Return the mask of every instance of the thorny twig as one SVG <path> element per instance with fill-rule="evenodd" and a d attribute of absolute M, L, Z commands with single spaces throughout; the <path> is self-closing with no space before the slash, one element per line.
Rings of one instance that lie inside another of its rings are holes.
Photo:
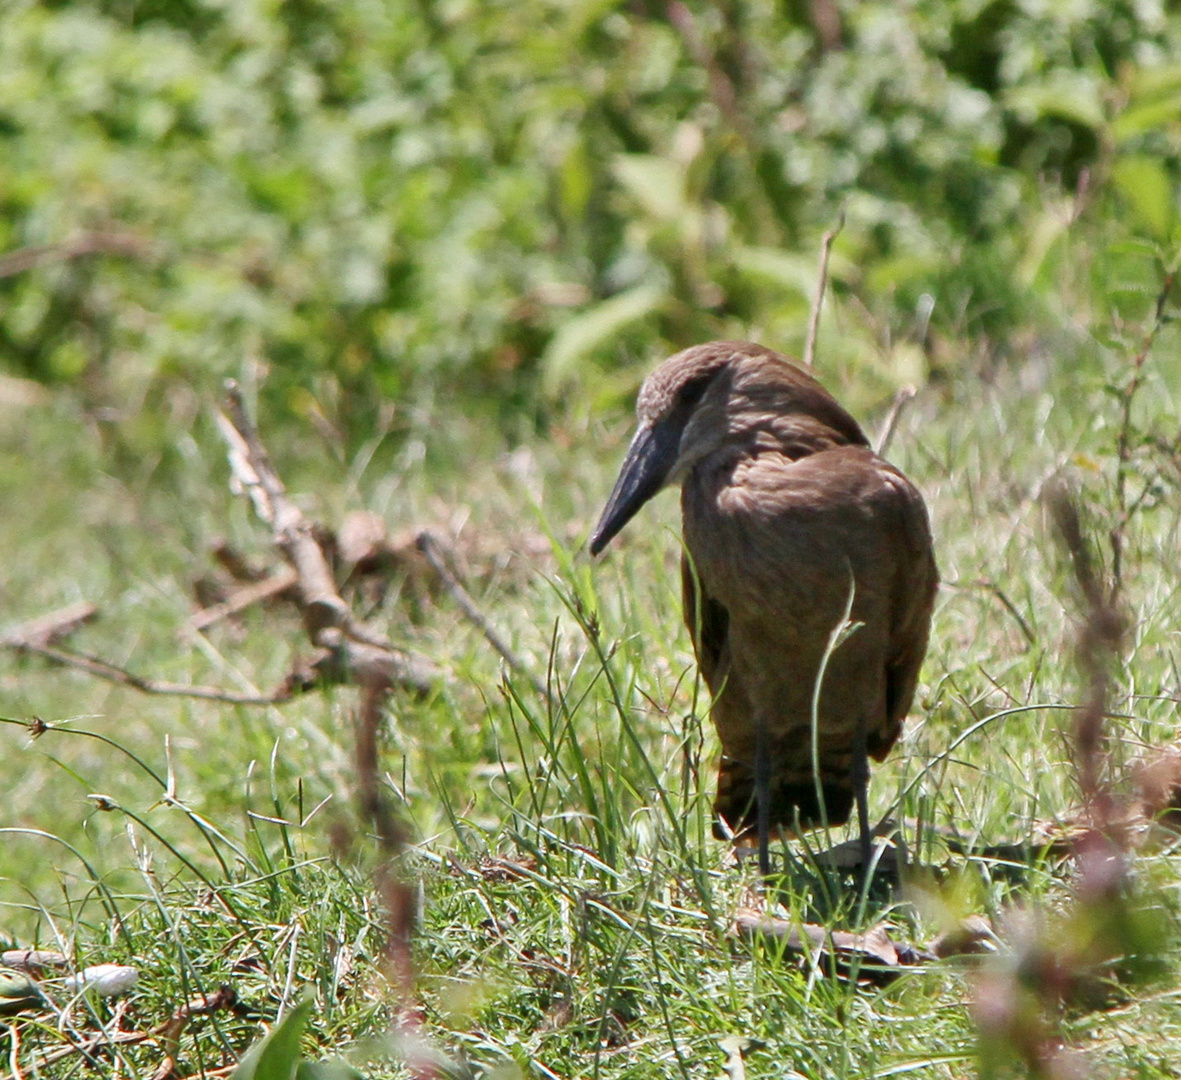
<path fill-rule="evenodd" d="M 436 1080 L 442 1073 L 420 1034 L 421 1025 L 414 997 L 415 973 L 412 949 L 416 918 L 416 904 L 412 886 L 397 872 L 398 863 L 407 845 L 406 827 L 390 807 L 380 772 L 378 737 L 381 726 L 383 708 L 389 697 L 390 685 L 378 676 L 364 684 L 360 706 L 355 715 L 355 757 L 359 811 L 363 824 L 373 831 L 378 843 L 379 859 L 375 872 L 375 886 L 387 920 L 384 954 L 385 972 L 394 992 L 397 1008 L 396 1024 L 408 1070 L 415 1080 Z"/>
<path fill-rule="evenodd" d="M 1176 277 L 1176 270 L 1168 270 L 1156 299 L 1151 323 L 1140 348 L 1132 361 L 1131 372 L 1120 396 L 1121 402 L 1120 422 L 1116 445 L 1117 459 L 1115 482 L 1116 520 L 1109 533 L 1112 555 L 1111 600 L 1116 600 L 1122 587 L 1124 536 L 1125 530 L 1133 514 L 1147 494 L 1148 488 L 1129 505 L 1127 499 L 1127 481 L 1132 452 L 1132 431 L 1131 414 L 1134 400 L 1140 388 L 1147 358 L 1166 320 L 1165 307 Z"/>
<path fill-rule="evenodd" d="M 488 642 L 513 670 L 524 675 L 537 694 L 546 699 L 549 693 L 544 683 L 529 671 L 528 666 L 511 647 L 479 609 L 474 600 L 448 566 L 441 545 L 431 532 L 424 530 L 416 536 L 416 546 L 429 563 L 447 592 L 468 619 L 477 627 Z"/>

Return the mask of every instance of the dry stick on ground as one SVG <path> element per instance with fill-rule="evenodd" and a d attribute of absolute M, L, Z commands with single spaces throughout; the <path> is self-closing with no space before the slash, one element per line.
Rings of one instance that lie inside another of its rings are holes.
<path fill-rule="evenodd" d="M 298 584 L 298 574 L 292 567 L 285 567 L 259 581 L 240 588 L 226 599 L 194 614 L 189 621 L 189 627 L 194 631 L 203 631 L 218 621 L 238 613 L 253 605 L 283 594 Z"/>
<path fill-rule="evenodd" d="M 314 679 L 313 672 L 295 671 L 270 695 L 240 693 L 207 686 L 168 682 L 144 677 L 102 659 L 59 647 L 53 643 L 97 616 L 99 610 L 92 604 L 78 603 L 18 625 L 0 636 L 0 648 L 38 656 L 55 664 L 83 672 L 89 675 L 148 694 L 194 698 L 246 705 L 270 705 L 283 702 L 308 686 Z"/>
<path fill-rule="evenodd" d="M 249 417 L 236 382 L 227 381 L 225 408 L 217 414 L 218 427 L 229 448 L 228 457 L 234 480 L 250 498 L 260 519 L 272 528 L 275 542 L 298 574 L 298 601 L 308 636 L 320 652 L 311 665 L 322 677 L 335 681 L 368 684 L 372 679 L 421 693 L 428 692 L 440 678 L 438 668 L 428 659 L 397 648 L 386 639 L 362 627 L 338 592 L 326 557 L 313 528 L 289 497 Z"/>
<path fill-rule="evenodd" d="M 232 987 L 224 985 L 214 993 L 194 998 L 174 1012 L 171 1018 L 156 1030 L 165 1051 L 163 1059 L 150 1080 L 171 1080 L 176 1074 L 176 1064 L 181 1036 L 194 1016 L 204 1015 L 235 1006 L 238 997 Z"/>
<path fill-rule="evenodd" d="M 143 677 L 101 659 L 51 646 L 36 645 L 28 642 L 8 645 L 18 651 L 36 655 L 52 662 L 147 694 L 193 698 L 245 705 L 272 705 L 287 701 L 297 692 L 305 688 L 303 684 L 313 677 L 309 674 L 292 675 L 272 693 L 263 695 L 234 692 L 206 686 L 162 681 Z"/>
<path fill-rule="evenodd" d="M 845 214 L 843 206 L 836 224 L 822 235 L 821 254 L 815 293 L 813 299 L 803 355 L 803 365 L 809 369 L 813 368 L 816 342 L 824 294 L 827 286 L 828 268 L 832 245 L 836 237 L 843 227 Z"/>
<path fill-rule="evenodd" d="M 54 641 L 66 636 L 82 625 L 98 617 L 98 607 L 87 602 L 78 602 L 19 624 L 0 634 L 0 645 L 11 648 L 51 645 Z"/>
<path fill-rule="evenodd" d="M 0 646 L 18 652 L 39 656 L 53 663 L 150 694 L 196 698 L 239 704 L 263 705 L 274 704 L 290 698 L 295 690 L 290 680 L 271 695 L 243 694 L 211 687 L 162 681 L 146 678 L 119 666 L 92 656 L 60 648 L 54 642 L 97 616 L 98 608 L 88 603 L 77 603 L 29 621 L 7 631 L 0 638 Z"/>
<path fill-rule="evenodd" d="M 424 530 L 416 536 L 416 546 L 429 563 L 445 589 L 468 619 L 478 628 L 489 643 L 513 670 L 525 676 L 537 694 L 543 698 L 548 698 L 549 693 L 544 683 L 529 671 L 528 667 L 501 636 L 479 609 L 474 600 L 447 565 L 441 544 L 430 532 Z"/>

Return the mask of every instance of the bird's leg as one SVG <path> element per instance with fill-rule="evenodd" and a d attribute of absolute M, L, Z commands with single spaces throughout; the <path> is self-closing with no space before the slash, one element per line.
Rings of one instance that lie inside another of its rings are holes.
<path fill-rule="evenodd" d="M 759 868 L 761 876 L 766 877 L 771 873 L 769 850 L 771 807 L 771 784 L 772 764 L 765 723 L 761 717 L 756 720 L 755 729 L 755 754 L 754 771 Z"/>
<path fill-rule="evenodd" d="M 872 846 L 869 820 L 867 791 L 869 774 L 866 725 L 864 719 L 857 724 L 851 761 L 851 778 L 856 800 L 860 838 L 862 874 L 867 877 L 869 873 L 872 854 Z"/>

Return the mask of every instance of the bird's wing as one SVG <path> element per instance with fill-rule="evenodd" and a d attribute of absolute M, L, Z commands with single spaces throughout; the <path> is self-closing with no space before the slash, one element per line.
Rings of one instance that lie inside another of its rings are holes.
<path fill-rule="evenodd" d="M 923 652 L 936 577 L 926 516 L 920 494 L 903 476 L 866 448 L 845 446 L 793 460 L 775 453 L 721 457 L 686 480 L 683 501 L 686 546 L 700 581 L 701 595 L 708 597 L 728 615 L 722 629 L 733 652 L 732 665 L 755 702 L 762 700 L 787 725 L 808 724 L 813 676 L 853 593 L 851 619 L 861 624 L 831 657 L 825 696 L 830 701 L 834 734 L 863 715 L 873 744 L 883 755 L 893 742 L 912 697 Z"/>
<path fill-rule="evenodd" d="M 684 620 L 691 636 L 700 667 L 707 684 L 712 688 L 716 686 L 727 662 L 728 646 L 729 614 L 726 607 L 706 592 L 688 555 L 684 553 L 681 564 Z"/>
<path fill-rule="evenodd" d="M 892 499 L 898 519 L 897 538 L 898 562 L 890 639 L 890 657 L 887 669 L 887 722 L 883 740 L 869 742 L 869 751 L 879 762 L 886 756 L 897 737 L 912 703 L 928 642 L 929 628 L 939 580 L 927 511 L 920 494 L 900 473 L 883 463 L 888 472 L 888 483 L 894 494 Z"/>

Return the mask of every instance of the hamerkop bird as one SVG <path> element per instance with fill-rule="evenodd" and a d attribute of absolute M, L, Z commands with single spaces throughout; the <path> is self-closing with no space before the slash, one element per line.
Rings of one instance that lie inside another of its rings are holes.
<path fill-rule="evenodd" d="M 663 362 L 644 382 L 637 401 L 638 428 L 589 546 L 598 555 L 647 500 L 668 484 L 681 484 L 684 548 L 682 567 L 684 614 L 712 700 L 711 712 L 722 746 L 715 810 L 715 835 L 757 836 L 761 871 L 768 874 L 770 832 L 846 823 L 857 802 L 864 862 L 870 848 L 867 801 L 868 757 L 883 761 L 899 734 L 917 685 L 938 580 L 926 508 L 916 487 L 872 450 L 859 425 L 809 373 L 767 348 L 744 342 L 713 342 L 684 350 Z"/>

